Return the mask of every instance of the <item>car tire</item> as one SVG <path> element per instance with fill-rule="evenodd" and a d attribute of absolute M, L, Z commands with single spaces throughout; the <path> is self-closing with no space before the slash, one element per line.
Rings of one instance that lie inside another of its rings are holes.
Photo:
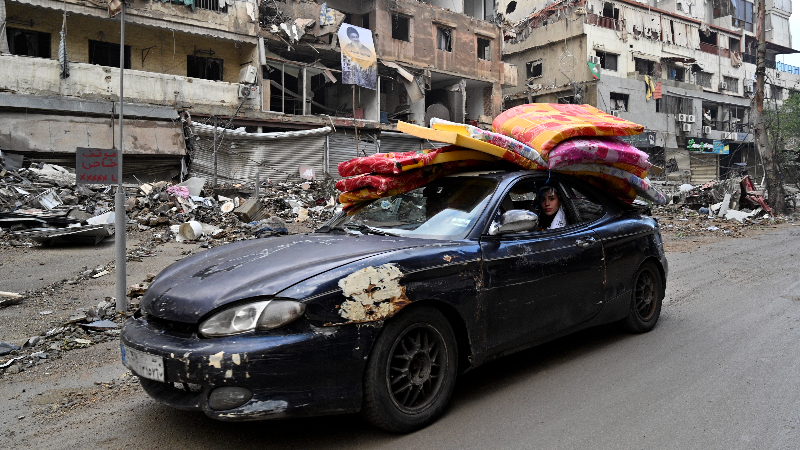
<path fill-rule="evenodd" d="M 651 261 L 645 261 L 640 267 L 635 276 L 630 307 L 628 315 L 622 322 L 623 327 L 628 331 L 634 333 L 643 333 L 651 331 L 658 321 L 660 315 L 664 293 L 662 277 L 656 265 Z"/>
<path fill-rule="evenodd" d="M 458 360 L 456 339 L 449 321 L 437 309 L 426 307 L 415 307 L 399 314 L 387 322 L 371 351 L 364 377 L 362 414 L 371 424 L 388 431 L 402 433 L 419 429 L 431 423 L 441 415 L 447 405 L 455 384 Z"/>

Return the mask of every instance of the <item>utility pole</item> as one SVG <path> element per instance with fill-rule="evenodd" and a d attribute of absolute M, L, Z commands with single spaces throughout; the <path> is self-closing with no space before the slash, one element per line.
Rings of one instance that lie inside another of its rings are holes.
<path fill-rule="evenodd" d="M 766 63 L 765 18 L 765 0 L 757 0 L 758 10 L 757 17 L 758 21 L 756 31 L 758 41 L 757 54 L 756 86 L 754 118 L 754 139 L 756 147 L 761 156 L 764 167 L 766 180 L 766 189 L 769 199 L 769 203 L 775 214 L 784 214 L 786 210 L 785 205 L 785 193 L 773 150 L 768 139 L 764 115 L 764 95 Z"/>
<path fill-rule="evenodd" d="M 119 147 L 117 152 L 118 172 L 118 181 L 115 199 L 115 259 L 116 281 L 116 312 L 125 313 L 128 307 L 126 285 L 126 230 L 127 216 L 125 206 L 126 199 L 123 184 L 123 160 L 124 146 L 123 119 L 125 50 L 125 3 L 123 0 L 121 4 L 120 27 L 120 80 L 119 103 Z"/>

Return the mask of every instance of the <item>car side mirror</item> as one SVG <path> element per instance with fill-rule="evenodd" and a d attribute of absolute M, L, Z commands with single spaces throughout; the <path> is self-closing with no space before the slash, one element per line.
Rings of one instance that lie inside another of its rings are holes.
<path fill-rule="evenodd" d="M 489 235 L 497 235 L 509 233 L 525 232 L 535 230 L 539 224 L 538 215 L 528 210 L 508 210 L 500 217 L 498 222 L 494 222 L 490 228 Z"/>

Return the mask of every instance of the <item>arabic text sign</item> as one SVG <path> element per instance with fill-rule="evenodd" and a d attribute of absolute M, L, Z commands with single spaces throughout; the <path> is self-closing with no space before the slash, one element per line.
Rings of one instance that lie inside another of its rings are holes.
<path fill-rule="evenodd" d="M 117 159 L 117 154 L 118 150 L 114 149 L 80 148 L 76 149 L 76 175 L 78 184 L 108 184 L 117 183 L 118 166 Z"/>

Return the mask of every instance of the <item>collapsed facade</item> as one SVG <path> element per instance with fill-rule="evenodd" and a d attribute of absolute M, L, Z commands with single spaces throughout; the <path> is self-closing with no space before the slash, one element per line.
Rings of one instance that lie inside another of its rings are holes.
<path fill-rule="evenodd" d="M 432 117 L 486 124 L 501 111 L 503 72 L 501 59 L 502 29 L 488 20 L 494 17 L 493 5 L 485 0 L 433 1 L 425 4 L 412 0 L 315 1 L 303 0 L 192 0 L 132 1 L 126 8 L 125 73 L 125 174 L 132 175 L 167 173 L 174 177 L 182 168 L 230 182 L 297 176 L 299 164 L 309 166 L 317 176 L 336 173 L 336 163 L 358 155 L 377 151 L 418 149 L 429 144 L 394 132 L 397 119 L 422 124 Z M 74 166 L 77 147 L 116 148 L 118 136 L 120 27 L 119 17 L 109 18 L 109 4 L 100 0 L 0 0 L 0 150 L 5 155 Z M 341 45 L 336 37 L 342 23 L 371 30 L 378 67 L 375 90 L 341 82 Z"/>
<path fill-rule="evenodd" d="M 529 102 L 587 103 L 612 114 L 645 125 L 646 132 L 630 142 L 651 154 L 651 160 L 667 169 L 661 176 L 669 180 L 699 184 L 747 167 L 759 181 L 764 174 L 754 145 L 750 116 L 751 99 L 754 95 L 756 63 L 756 6 L 748 0 L 715 0 L 703 3 L 687 0 L 636 1 L 628 0 L 579 0 L 543 1 L 529 0 L 498 3 L 498 9 L 512 26 L 505 36 L 504 61 L 516 66 L 519 82 L 517 86 L 504 88 L 505 108 Z M 800 69 L 776 62 L 776 55 L 792 53 L 788 22 L 792 9 L 790 0 L 766 0 L 767 79 L 765 105 L 778 106 L 791 90 L 800 89 Z"/>

